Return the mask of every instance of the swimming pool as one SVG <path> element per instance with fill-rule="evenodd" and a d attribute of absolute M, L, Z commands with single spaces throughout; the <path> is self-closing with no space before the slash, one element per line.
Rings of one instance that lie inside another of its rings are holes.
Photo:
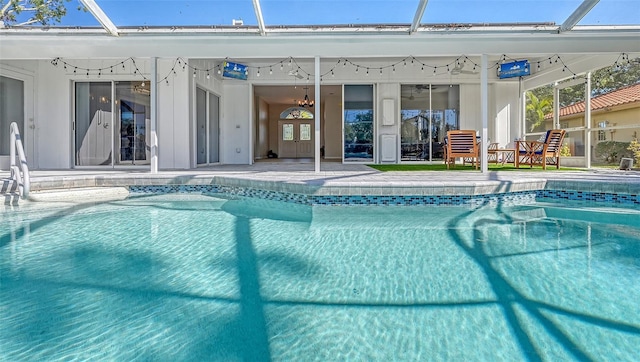
<path fill-rule="evenodd" d="M 105 359 L 110 360 L 521 360 L 635 360 L 640 339 L 640 210 L 624 208 L 607 209 L 543 203 L 519 206 L 482 208 L 418 206 L 312 206 L 218 195 L 171 194 L 151 195 L 94 205 L 3 212 L 0 232 L 0 355 L 9 360 Z"/>

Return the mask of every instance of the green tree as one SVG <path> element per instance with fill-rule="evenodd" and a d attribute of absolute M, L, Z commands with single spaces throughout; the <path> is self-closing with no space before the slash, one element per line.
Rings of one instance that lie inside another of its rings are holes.
<path fill-rule="evenodd" d="M 625 62 L 617 63 L 610 67 L 606 67 L 593 72 L 592 77 L 592 95 L 596 96 L 597 95 L 608 93 L 616 89 L 635 84 L 640 82 L 640 58 L 636 58 Z"/>
<path fill-rule="evenodd" d="M 65 4 L 71 0 L 0 0 L 0 27 L 11 26 L 17 26 L 34 24 L 49 25 L 59 23 L 62 18 L 66 15 L 67 11 Z"/>
<path fill-rule="evenodd" d="M 526 93 L 527 98 L 526 113 L 526 121 L 530 132 L 534 132 L 536 130 L 544 130 L 544 118 L 547 113 L 551 112 L 552 108 L 552 99 L 546 98 L 541 99 L 536 96 L 531 90 Z"/>
<path fill-rule="evenodd" d="M 618 62 L 613 65 L 596 70 L 592 72 L 592 86 L 591 93 L 592 97 L 608 93 L 617 89 L 634 84 L 640 83 L 640 59 L 631 59 Z M 546 85 L 527 92 L 527 124 L 530 125 L 530 132 L 539 127 L 544 124 L 539 117 L 538 111 L 542 110 L 548 113 L 552 111 L 553 99 L 553 85 Z M 559 106 L 563 107 L 584 101 L 585 84 L 579 84 L 574 86 L 562 89 L 559 96 Z M 549 105 L 548 109 L 544 107 L 545 105 Z"/>

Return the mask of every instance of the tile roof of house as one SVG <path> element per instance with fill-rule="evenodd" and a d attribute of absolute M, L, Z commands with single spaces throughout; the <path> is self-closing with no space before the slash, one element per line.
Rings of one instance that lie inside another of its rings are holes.
<path fill-rule="evenodd" d="M 640 102 L 640 83 L 628 86 L 611 92 L 594 97 L 591 100 L 591 107 L 592 111 L 635 102 Z M 560 111 L 560 117 L 570 116 L 571 115 L 584 113 L 585 109 L 585 102 L 584 101 L 561 108 Z M 553 114 L 549 114 L 544 117 L 547 118 L 551 118 Z"/>

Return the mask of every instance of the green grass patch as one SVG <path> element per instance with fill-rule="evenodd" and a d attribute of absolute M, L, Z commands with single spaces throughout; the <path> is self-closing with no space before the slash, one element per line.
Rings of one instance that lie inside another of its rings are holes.
<path fill-rule="evenodd" d="M 379 165 L 371 164 L 367 166 L 383 172 L 404 171 L 448 171 L 446 165 L 443 163 L 439 163 L 435 164 L 383 164 Z M 511 164 L 489 164 L 488 169 L 490 171 L 519 171 L 542 172 L 565 171 L 584 171 L 583 169 L 575 168 L 562 167 L 558 170 L 553 166 L 548 166 L 546 170 L 543 170 L 541 166 L 535 166 L 531 168 L 527 166 L 523 166 L 520 168 L 516 168 Z M 475 166 L 456 164 L 455 167 L 450 167 L 449 171 L 476 171 Z"/>

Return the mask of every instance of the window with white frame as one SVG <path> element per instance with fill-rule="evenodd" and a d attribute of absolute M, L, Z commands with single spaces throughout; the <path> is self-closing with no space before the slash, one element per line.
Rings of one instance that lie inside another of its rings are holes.
<path fill-rule="evenodd" d="M 609 122 L 607 121 L 602 121 L 598 123 L 598 127 L 602 129 L 598 130 L 597 136 L 597 140 L 600 141 L 606 141 L 606 131 L 603 129 L 607 127 Z"/>

